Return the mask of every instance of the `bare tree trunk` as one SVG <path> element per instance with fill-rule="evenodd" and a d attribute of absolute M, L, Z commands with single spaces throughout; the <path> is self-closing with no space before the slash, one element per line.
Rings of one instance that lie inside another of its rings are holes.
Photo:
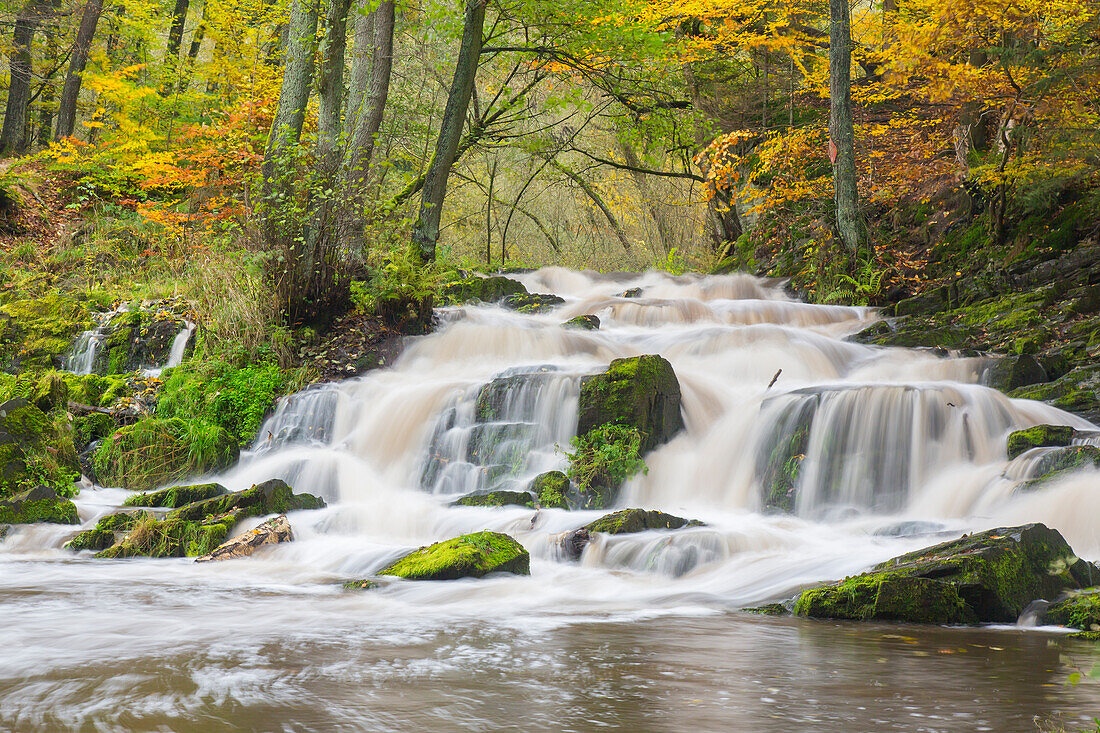
<path fill-rule="evenodd" d="M 33 71 L 31 46 L 41 15 L 41 9 L 37 3 L 31 1 L 20 10 L 15 22 L 10 59 L 10 82 L 3 126 L 0 136 L 0 155 L 20 154 L 26 150 L 30 142 L 28 131 L 28 119 Z"/>
<path fill-rule="evenodd" d="M 273 120 L 263 167 L 265 181 L 270 185 L 276 162 L 300 141 L 305 115 L 314 74 L 314 56 L 319 10 L 316 0 L 293 0 L 288 34 L 285 70 L 276 114 Z"/>
<path fill-rule="evenodd" d="M 178 60 L 180 48 L 182 44 L 182 39 L 189 7 L 189 0 L 176 0 L 167 42 L 166 57 L 167 61 Z"/>
<path fill-rule="evenodd" d="M 465 12 L 464 28 L 454 76 L 443 115 L 435 153 L 426 173 L 419 216 L 412 233 L 413 243 L 423 261 L 435 261 L 442 206 L 446 195 L 447 179 L 461 140 L 467 112 L 472 94 L 483 40 L 482 36 L 486 9 L 486 0 L 467 0 Z"/>
<path fill-rule="evenodd" d="M 360 187 L 367 182 L 377 136 L 381 128 L 392 74 L 393 44 L 395 25 L 395 4 L 393 0 L 384 0 L 374 12 L 371 24 L 361 18 L 360 23 L 373 31 L 369 87 L 356 89 L 353 93 L 353 100 L 359 101 L 349 112 L 349 122 L 353 126 L 345 160 L 348 181 L 356 184 Z M 361 69 L 353 68 L 353 80 L 359 84 L 357 77 L 367 66 L 357 57 Z M 365 34 L 357 34 L 357 47 L 361 40 L 366 46 Z"/>
<path fill-rule="evenodd" d="M 70 61 L 69 68 L 60 97 L 55 138 L 60 139 L 71 136 L 75 126 L 77 106 L 82 80 L 82 75 L 86 65 L 91 44 L 103 7 L 103 0 L 87 0 L 83 11 Z"/>
<path fill-rule="evenodd" d="M 350 0 L 329 0 L 320 55 L 320 67 L 318 71 L 318 89 L 320 94 L 318 152 L 327 172 L 334 173 L 338 157 L 338 147 L 341 134 L 344 91 L 344 66 L 347 32 L 346 23 Z"/>
<path fill-rule="evenodd" d="M 620 143 L 626 164 L 631 167 L 630 173 L 643 199 L 657 230 L 663 253 L 668 254 L 675 245 L 665 217 L 654 202 L 650 188 L 645 174 L 640 171 L 641 163 L 633 148 L 627 143 Z"/>
<path fill-rule="evenodd" d="M 865 242 L 865 229 L 860 217 L 855 163 L 854 138 L 850 90 L 851 43 L 850 32 L 850 12 L 847 0 L 830 0 L 830 128 L 831 142 L 835 149 L 835 159 L 833 163 L 837 226 L 839 234 L 849 251 L 856 252 Z"/>

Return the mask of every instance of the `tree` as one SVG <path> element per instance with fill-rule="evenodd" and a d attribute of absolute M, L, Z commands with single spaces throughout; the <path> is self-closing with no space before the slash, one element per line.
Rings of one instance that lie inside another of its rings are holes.
<path fill-rule="evenodd" d="M 467 0 L 464 17 L 463 33 L 454 75 L 440 127 L 436 148 L 424 180 L 419 216 L 412 233 L 414 249 L 424 262 L 435 261 L 442 207 L 446 194 L 447 180 L 461 141 L 474 84 L 483 41 L 482 37 L 487 0 Z"/>
<path fill-rule="evenodd" d="M 70 60 L 70 64 L 59 101 L 55 135 L 55 140 L 72 136 L 74 130 L 78 103 L 82 80 L 82 76 L 86 66 L 92 40 L 103 9 L 103 0 L 86 0 Z"/>
<path fill-rule="evenodd" d="M 44 9 L 36 0 L 31 0 L 20 10 L 15 23 L 10 60 L 10 82 L 3 126 L 0 136 L 0 155 L 17 154 L 24 152 L 30 143 L 28 113 L 31 96 L 31 85 L 33 70 L 31 45 Z"/>
<path fill-rule="evenodd" d="M 357 22 L 356 37 L 356 57 L 352 69 L 353 86 L 348 114 L 350 132 L 345 161 L 345 177 L 360 196 L 369 175 L 376 139 L 382 124 L 392 76 L 395 17 L 395 4 L 393 0 L 383 0 L 370 17 L 360 16 Z M 369 77 L 366 49 L 371 47 L 369 70 Z"/>
<path fill-rule="evenodd" d="M 855 161 L 855 140 L 852 114 L 850 69 L 851 65 L 851 24 L 848 0 L 830 0 L 829 46 L 830 152 L 832 157 L 837 229 L 841 239 L 851 252 L 857 251 L 865 242 L 865 228 L 860 216 Z"/>

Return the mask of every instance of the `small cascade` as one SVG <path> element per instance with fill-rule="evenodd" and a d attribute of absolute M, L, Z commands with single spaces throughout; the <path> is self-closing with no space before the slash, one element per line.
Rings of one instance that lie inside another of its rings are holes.
<path fill-rule="evenodd" d="M 580 375 L 564 373 L 551 366 L 511 368 L 499 374 L 490 383 L 464 391 L 438 418 L 430 440 L 419 478 L 419 486 L 433 493 L 451 495 L 491 489 L 522 489 L 530 478 L 544 471 L 562 467 L 565 460 L 556 448 L 567 445 L 576 428 Z"/>
<path fill-rule="evenodd" d="M 309 444 L 326 445 L 330 439 L 340 396 L 340 387 L 333 384 L 324 384 L 289 395 L 279 400 L 273 413 L 263 423 L 252 445 L 252 450 L 257 453 L 265 453 L 293 445 Z"/>
<path fill-rule="evenodd" d="M 111 332 L 111 320 L 116 314 L 127 311 L 126 305 L 118 310 L 92 315 L 97 324 L 95 328 L 82 332 L 77 339 L 69 353 L 63 358 L 62 369 L 79 375 L 93 374 L 97 357 L 103 344 Z"/>
<path fill-rule="evenodd" d="M 189 341 L 196 328 L 195 324 L 189 321 L 184 321 L 184 327 L 173 338 L 166 363 L 161 366 L 146 367 L 141 370 L 145 377 L 159 377 L 165 369 L 173 368 L 182 364 Z"/>

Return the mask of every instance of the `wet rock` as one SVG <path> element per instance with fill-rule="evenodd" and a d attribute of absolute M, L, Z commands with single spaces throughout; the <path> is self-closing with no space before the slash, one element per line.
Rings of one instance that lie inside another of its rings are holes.
<path fill-rule="evenodd" d="M 926 521 L 903 521 L 879 529 L 873 532 L 873 536 L 902 537 L 913 537 L 927 535 L 943 534 L 947 531 L 944 525 L 936 522 Z"/>
<path fill-rule="evenodd" d="M 116 534 L 114 531 L 97 529 L 93 528 L 79 533 L 63 546 L 65 549 L 76 551 L 86 550 L 91 551 L 100 551 L 109 547 L 115 543 L 116 539 Z"/>
<path fill-rule="evenodd" d="M 369 579 L 358 579 L 349 581 L 343 583 L 342 587 L 348 591 L 363 591 L 376 589 L 382 587 L 376 582 Z"/>
<path fill-rule="evenodd" d="M 568 509 L 572 508 L 568 500 L 570 480 L 562 471 L 551 471 L 539 475 L 529 484 L 528 489 L 537 499 L 538 506 L 542 508 L 553 508 Z"/>
<path fill-rule="evenodd" d="M 188 327 L 189 306 L 181 299 L 166 299 L 129 305 L 114 314 L 100 330 L 102 345 L 96 353 L 92 365 L 92 373 L 104 375 L 129 373 L 143 367 L 150 367 L 167 363 L 175 337 Z"/>
<path fill-rule="evenodd" d="M 488 531 L 465 535 L 421 548 L 403 557 L 379 571 L 378 575 L 390 575 L 412 580 L 450 580 L 468 577 L 479 578 L 494 572 L 503 572 L 524 575 L 530 574 L 530 555 L 515 539 L 504 534 Z"/>
<path fill-rule="evenodd" d="M 580 330 L 598 330 L 600 327 L 600 319 L 594 315 L 581 315 L 573 318 L 561 324 L 564 328 Z"/>
<path fill-rule="evenodd" d="M 309 494 L 295 494 L 290 486 L 280 479 L 273 479 L 256 485 L 248 489 L 190 503 L 174 510 L 168 515 L 169 519 L 196 521 L 212 516 L 220 516 L 229 513 L 237 514 L 239 518 L 285 513 L 289 511 L 318 509 L 326 506 L 324 500 Z"/>
<path fill-rule="evenodd" d="M 588 529 L 581 528 L 573 531 L 564 533 L 561 537 L 558 544 L 564 557 L 568 559 L 575 560 L 580 558 L 584 549 L 591 541 L 591 535 Z"/>
<path fill-rule="evenodd" d="M 128 530 L 134 526 L 137 522 L 152 516 L 152 515 L 144 511 L 136 511 L 132 512 L 118 512 L 106 515 L 97 521 L 96 528 L 98 530 L 114 532 L 120 532 Z"/>
<path fill-rule="evenodd" d="M 800 616 L 862 620 L 866 619 L 945 624 L 993 622 L 1014 622 L 1033 599 L 1054 597 L 1066 590 L 1088 586 L 1094 568 L 1077 558 L 1059 533 L 1039 523 L 1017 527 L 999 528 L 967 536 L 895 558 L 874 567 L 870 572 L 819 588 L 803 591 L 793 611 Z"/>
<path fill-rule="evenodd" d="M 577 434 L 582 435 L 603 425 L 614 424 L 637 428 L 642 434 L 641 452 L 645 453 L 668 441 L 683 428 L 680 386 L 671 364 L 660 355 L 646 355 L 613 360 L 606 372 L 582 379 Z"/>
<path fill-rule="evenodd" d="M 677 529 L 687 527 L 703 526 L 703 523 L 696 520 L 690 520 L 656 511 L 640 509 L 626 509 L 605 515 L 583 527 L 588 531 L 617 535 L 660 529 Z"/>
<path fill-rule="evenodd" d="M 475 406 L 476 420 L 480 423 L 496 422 L 506 420 L 511 416 L 532 413 L 540 390 L 548 381 L 553 372 L 557 371 L 557 367 L 546 365 L 515 372 L 510 370 L 496 377 L 479 391 Z"/>
<path fill-rule="evenodd" d="M 1033 478 L 1022 486 L 1023 490 L 1035 490 L 1050 482 L 1058 479 L 1069 473 L 1086 468 L 1100 468 L 1100 449 L 1090 445 L 1063 447 L 1048 451 L 1041 457 L 1032 470 Z"/>
<path fill-rule="evenodd" d="M 500 507 L 513 505 L 534 508 L 536 498 L 528 492 L 502 491 L 491 491 L 489 492 L 477 492 L 466 495 L 453 502 L 451 506 Z"/>
<path fill-rule="evenodd" d="M 1100 587 L 1091 587 L 1078 591 L 1072 591 L 1062 598 L 1050 604 L 1042 617 L 1044 624 L 1055 624 L 1079 629 L 1083 631 L 1100 631 Z"/>
<path fill-rule="evenodd" d="M 13 526 L 9 524 L 0 524 L 0 543 L 4 540 L 10 532 Z"/>
<path fill-rule="evenodd" d="M 494 276 L 482 277 L 472 276 L 446 284 L 442 289 L 443 302 L 452 303 L 481 302 L 494 303 L 508 296 L 515 295 L 527 295 L 528 291 L 522 283 L 503 276 Z"/>
<path fill-rule="evenodd" d="M 1039 362 L 1034 356 L 1026 354 L 1008 356 L 1000 358 L 987 368 L 982 376 L 982 382 L 987 385 L 1003 392 L 1009 392 L 1020 387 L 1041 383 L 1047 381 L 1047 374 Z"/>
<path fill-rule="evenodd" d="M 643 293 L 643 289 L 640 287 L 634 287 L 626 290 L 618 295 L 618 297 L 627 298 L 636 298 L 640 297 Z"/>
<path fill-rule="evenodd" d="M 255 528 L 229 540 L 220 545 L 210 553 L 196 558 L 195 562 L 205 562 L 232 559 L 237 559 L 250 556 L 260 547 L 267 545 L 289 542 L 295 539 L 285 513 L 265 521 Z"/>
<path fill-rule="evenodd" d="M 71 427 L 63 413 L 57 412 L 48 415 L 26 398 L 16 397 L 0 403 L 0 499 L 43 486 L 63 495 L 72 492 L 73 483 L 80 476 Z"/>
<path fill-rule="evenodd" d="M 231 529 L 244 516 L 236 511 L 225 514 L 206 517 L 198 521 L 174 518 L 157 519 L 148 514 L 134 523 L 122 539 L 96 554 L 97 558 L 115 559 L 144 556 L 157 558 L 164 557 L 195 557 L 209 554 L 226 540 Z"/>
<path fill-rule="evenodd" d="M 70 397 L 68 384 L 59 375 L 55 373 L 43 376 L 30 392 L 30 401 L 41 410 L 46 413 L 58 408 L 64 409 L 67 405 Z"/>
<path fill-rule="evenodd" d="M 770 603 L 762 606 L 754 607 L 750 607 L 739 609 L 743 612 L 771 616 L 788 616 L 792 614 L 791 609 L 781 603 Z"/>
<path fill-rule="evenodd" d="M 1009 397 L 1041 400 L 1067 411 L 1077 414 L 1093 422 L 1100 420 L 1100 364 L 1090 364 L 1075 368 L 1053 382 L 1021 387 L 1009 393 Z"/>
<path fill-rule="evenodd" d="M 225 487 L 216 483 L 201 484 L 171 487 L 135 495 L 128 497 L 123 506 L 146 507 L 159 507 L 178 508 L 194 502 L 214 498 L 229 493 Z"/>
<path fill-rule="evenodd" d="M 0 523 L 7 524 L 49 523 L 66 524 L 79 524 L 76 507 L 70 500 L 58 496 L 54 490 L 45 486 L 39 486 L 10 496 L 0 501 Z"/>
<path fill-rule="evenodd" d="M 1060 425 L 1038 425 L 1026 429 L 1014 431 L 1009 435 L 1007 443 L 1008 459 L 1012 459 L 1033 448 L 1039 447 L 1068 446 L 1072 442 L 1075 430 L 1071 427 Z"/>
<path fill-rule="evenodd" d="M 500 302 L 505 307 L 523 313 L 542 313 L 552 308 L 565 303 L 564 299 L 558 296 L 549 294 L 515 294 L 504 297 Z"/>

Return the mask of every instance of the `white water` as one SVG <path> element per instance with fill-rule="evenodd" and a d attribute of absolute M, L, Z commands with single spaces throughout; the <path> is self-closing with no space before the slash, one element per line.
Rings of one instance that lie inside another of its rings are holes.
<path fill-rule="evenodd" d="M 1037 493 L 1017 492 L 1028 468 L 1006 459 L 1005 438 L 1012 429 L 1050 422 L 1092 430 L 1088 422 L 1041 403 L 1009 399 L 977 383 L 985 359 L 939 358 L 925 351 L 869 347 L 842 340 L 878 319 L 873 309 L 797 304 L 774 285 L 745 275 L 676 278 L 656 273 L 615 279 L 549 267 L 520 277 L 531 292 L 556 292 L 568 302 L 548 314 L 522 315 L 492 305 L 446 309 L 439 332 L 414 342 L 394 368 L 294 395 L 281 403 L 237 468 L 215 479 L 234 489 L 279 476 L 299 490 L 326 497 L 329 509 L 290 515 L 297 539 L 247 560 L 200 566 L 174 560 L 97 561 L 59 549 L 70 533 L 61 527 L 16 529 L 0 546 L 0 600 L 72 584 L 78 589 L 46 603 L 23 599 L 12 624 L 0 623 L 0 645 L 17 650 L 0 661 L 5 679 L 37 678 L 43 690 L 27 699 L 64 707 L 80 694 L 50 686 L 51 671 L 122 657 L 159 665 L 184 647 L 253 655 L 263 644 L 285 644 L 316 627 L 349 630 L 368 623 L 405 654 L 441 629 L 504 629 L 546 634 L 590 622 L 651 624 L 656 619 L 709 619 L 745 606 L 789 598 L 806 584 L 844 577 L 885 559 L 965 531 L 1040 520 L 1062 531 L 1081 557 L 1100 559 L 1100 475 L 1086 471 Z M 630 480 L 619 502 L 703 520 L 706 527 L 596 539 L 577 564 L 563 561 L 555 550 L 557 537 L 601 513 L 448 507 L 455 498 L 473 489 L 521 487 L 539 472 L 567 465 L 557 446 L 566 446 L 575 428 L 580 376 L 601 371 L 615 357 L 654 353 L 670 359 L 681 383 L 686 431 L 648 456 L 649 473 Z M 382 590 L 347 596 L 336 583 L 372 573 L 416 546 L 484 528 L 513 534 L 532 554 L 532 576 L 440 583 L 388 582 Z M 763 513 L 761 481 L 769 452 L 800 418 L 808 429 L 794 514 Z M 231 682 L 224 672 L 192 681 L 245 708 L 272 701 L 261 680 Z M 488 424 L 475 421 L 477 394 L 491 381 L 534 373 L 506 389 L 502 416 Z M 78 499 L 82 518 L 90 523 L 126 495 L 118 490 L 85 490 Z M 564 330 L 561 321 L 588 312 L 601 317 L 599 332 Z M 81 622 L 73 643 L 58 645 L 53 635 L 76 612 Z M 313 648 L 314 672 L 352 662 Z M 169 696 L 163 702 L 197 713 L 211 703 Z M 17 706 L 26 721 L 44 721 L 9 693 L 0 703 Z M 330 699 L 332 720 L 356 705 Z M 100 693 L 126 708 L 125 687 Z M 117 588 L 132 585 L 143 593 L 111 599 Z M 503 725 L 487 713 L 468 727 Z M 624 300 L 615 294 L 641 286 L 642 297 Z M 134 719 L 175 719 L 159 709 Z M 70 721 L 115 719 L 71 713 Z M 483 451 L 487 434 L 506 439 Z M 409 713 L 405 728 L 428 724 Z"/>
<path fill-rule="evenodd" d="M 165 365 L 146 367 L 141 370 L 145 377 L 160 377 L 164 370 L 178 366 L 182 364 L 188 343 L 195 330 L 195 324 L 185 320 L 184 327 L 173 339 L 170 349 L 168 358 Z"/>

